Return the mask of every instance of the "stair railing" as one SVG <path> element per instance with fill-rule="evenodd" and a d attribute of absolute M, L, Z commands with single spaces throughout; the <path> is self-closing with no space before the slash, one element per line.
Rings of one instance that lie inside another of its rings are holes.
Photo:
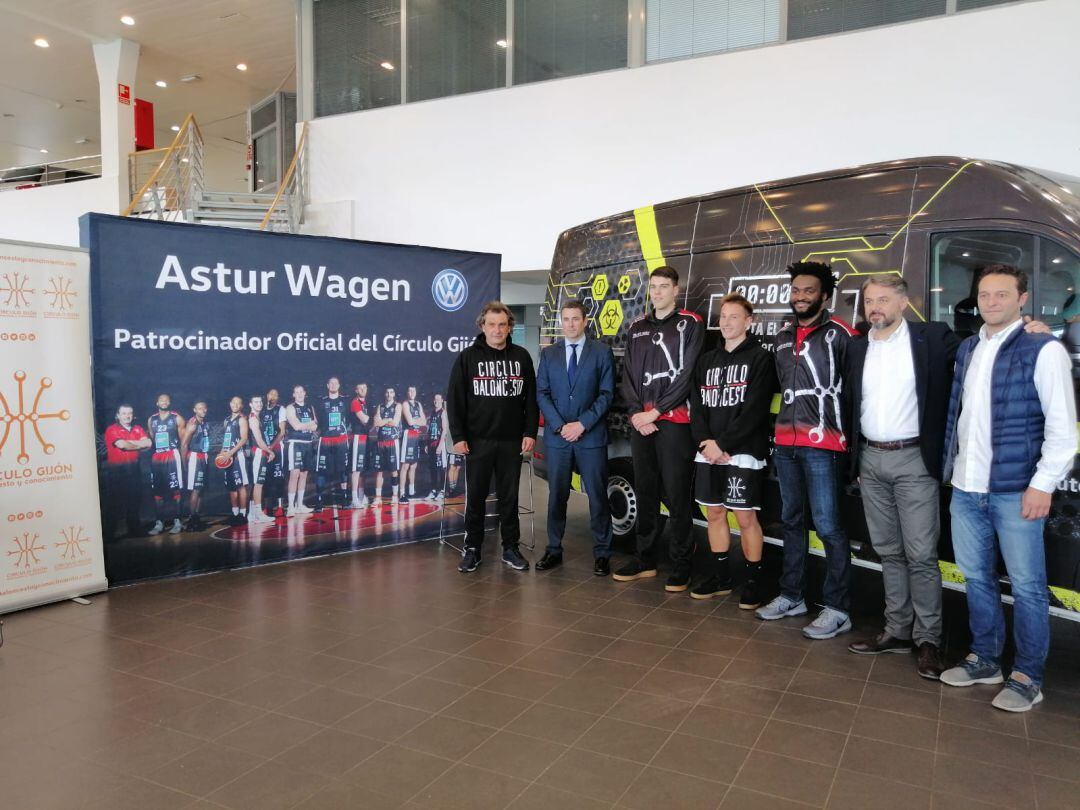
<path fill-rule="evenodd" d="M 204 189 L 204 143 L 202 133 L 193 115 L 188 114 L 169 147 L 129 154 L 129 188 L 133 190 L 130 203 L 122 215 L 169 221 L 191 221 L 194 209 Z"/>
<path fill-rule="evenodd" d="M 306 139 L 309 125 L 305 122 L 302 127 L 294 154 L 277 192 L 260 225 L 258 230 L 282 231 L 290 233 L 297 233 L 302 222 L 305 192 L 306 166 Z"/>

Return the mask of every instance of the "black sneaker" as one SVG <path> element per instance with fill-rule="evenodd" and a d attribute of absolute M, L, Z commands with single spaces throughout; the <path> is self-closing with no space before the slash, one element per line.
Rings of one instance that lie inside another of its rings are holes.
<path fill-rule="evenodd" d="M 410 500 L 409 496 L 405 494 L 401 494 L 399 498 L 399 504 L 408 504 Z"/>
<path fill-rule="evenodd" d="M 665 586 L 665 590 L 669 592 L 682 592 L 688 590 L 691 577 L 691 569 L 689 563 L 677 563 Z"/>
<path fill-rule="evenodd" d="M 717 596 L 722 596 L 730 594 L 732 590 L 732 584 L 730 578 L 722 579 L 716 575 L 712 575 L 692 588 L 690 594 L 691 598 L 698 599 L 708 599 Z"/>
<path fill-rule="evenodd" d="M 466 548 L 463 553 L 461 562 L 458 567 L 459 572 L 464 573 L 470 573 L 475 571 L 481 563 L 481 554 L 479 549 Z"/>
<path fill-rule="evenodd" d="M 657 577 L 657 570 L 655 564 L 645 564 L 635 559 L 613 572 L 612 577 L 615 581 L 624 582 L 632 581 L 640 579 Z"/>
<path fill-rule="evenodd" d="M 760 606 L 763 602 L 761 595 L 760 588 L 756 580 L 750 579 L 744 583 L 740 594 L 739 605 L 739 609 L 751 610 Z"/>
<path fill-rule="evenodd" d="M 522 556 L 517 546 L 503 548 L 502 561 L 507 565 L 517 571 L 525 571 L 529 570 L 530 566 L 529 562 Z"/>

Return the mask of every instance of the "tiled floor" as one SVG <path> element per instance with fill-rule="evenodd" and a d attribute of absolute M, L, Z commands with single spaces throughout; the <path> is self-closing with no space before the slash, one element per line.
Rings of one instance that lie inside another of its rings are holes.
<path fill-rule="evenodd" d="M 957 807 L 1080 808 L 1080 626 L 1056 620 L 1045 703 L 1027 715 L 1009 715 L 989 708 L 992 686 L 960 691 L 920 680 L 907 657 L 860 658 L 844 651 L 850 637 L 812 644 L 799 635 L 800 620 L 765 625 L 730 602 L 699 602 L 663 593 L 661 580 L 628 586 L 592 577 L 581 503 L 575 505 L 567 566 L 553 574 L 515 573 L 488 557 L 476 575 L 459 575 L 453 550 L 430 543 L 119 589 L 95 598 L 89 608 L 67 603 L 5 617 L 6 644 L 0 651 L 0 808 L 26 808 L 405 808 L 557 810 L 584 808 L 902 808 Z M 875 630 L 880 596 L 876 574 L 859 574 L 860 630 Z M 949 597 L 947 614 L 956 652 L 964 643 L 963 601 Z"/>

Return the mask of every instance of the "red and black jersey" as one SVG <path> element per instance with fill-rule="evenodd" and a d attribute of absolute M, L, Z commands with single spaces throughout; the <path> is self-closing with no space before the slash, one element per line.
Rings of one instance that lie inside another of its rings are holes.
<path fill-rule="evenodd" d="M 630 414 L 656 409 L 662 414 L 658 419 L 680 423 L 689 423 L 689 399 L 693 384 L 694 373 L 704 340 L 703 321 L 696 313 L 686 310 L 677 310 L 661 320 L 652 315 L 642 316 L 629 326 L 619 392 L 623 404 Z"/>
<path fill-rule="evenodd" d="M 356 435 L 364 435 L 370 430 L 371 424 L 370 417 L 367 423 L 363 422 L 361 418 L 361 414 L 368 415 L 366 400 L 358 397 L 354 397 L 350 406 L 350 416 L 352 432 Z"/>
<path fill-rule="evenodd" d="M 150 429 L 150 437 L 152 441 L 152 452 L 157 453 L 168 452 L 175 449 L 179 449 L 180 443 L 178 424 L 179 415 L 175 411 L 170 411 L 163 417 L 160 413 L 156 413 L 150 417 L 149 423 Z"/>
<path fill-rule="evenodd" d="M 804 327 L 789 322 L 777 335 L 775 343 L 775 361 L 780 385 L 781 403 L 775 426 L 775 443 L 780 446 L 801 446 L 842 452 L 848 449 L 844 409 L 843 372 L 848 347 L 855 332 L 850 326 L 824 310 L 817 324 Z"/>
<path fill-rule="evenodd" d="M 325 438 L 335 438 L 345 437 L 348 432 L 348 422 L 349 407 L 346 399 L 340 396 L 336 397 L 325 396 L 320 399 L 322 419 L 319 420 L 321 428 L 320 435 Z"/>

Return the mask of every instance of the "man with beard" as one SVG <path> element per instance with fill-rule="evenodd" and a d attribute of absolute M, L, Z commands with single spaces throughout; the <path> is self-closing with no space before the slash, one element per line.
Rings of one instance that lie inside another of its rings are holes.
<path fill-rule="evenodd" d="M 230 413 L 223 423 L 222 445 L 219 457 L 226 456 L 233 462 L 222 470 L 225 486 L 229 496 L 232 515 L 226 521 L 227 525 L 237 526 L 247 524 L 247 515 L 248 495 L 247 486 L 249 482 L 245 450 L 248 440 L 248 422 L 242 413 L 243 401 L 241 397 L 235 395 L 229 401 Z"/>
<path fill-rule="evenodd" d="M 369 504 L 365 489 L 364 476 L 367 467 L 369 430 L 371 426 L 371 417 L 367 409 L 366 401 L 368 393 L 368 383 L 360 383 L 355 386 L 355 396 L 350 406 L 351 431 L 352 435 L 349 458 L 349 466 L 351 477 L 351 508 L 356 509 L 366 508 Z"/>
<path fill-rule="evenodd" d="M 406 400 L 402 403 L 403 435 L 401 442 L 400 503 L 406 503 L 415 496 L 415 484 L 416 472 L 421 453 L 423 431 L 426 426 L 426 420 L 421 403 L 417 399 L 417 390 L 415 386 L 408 386 Z"/>
<path fill-rule="evenodd" d="M 285 490 L 284 441 L 287 425 L 285 408 L 279 404 L 279 391 L 271 387 L 266 394 L 266 402 L 261 421 L 263 436 L 274 456 L 265 463 L 265 474 L 264 487 L 262 492 L 265 514 L 272 518 L 276 517 L 284 499 Z"/>
<path fill-rule="evenodd" d="M 832 316 L 826 306 L 834 291 L 836 282 L 830 266 L 816 262 L 796 262 L 787 268 L 791 277 L 790 302 L 794 317 L 776 336 L 775 357 L 782 401 L 775 425 L 774 461 L 781 492 L 784 554 L 780 595 L 755 612 L 759 619 L 774 620 L 808 613 L 804 597 L 808 543 L 804 506 L 808 500 L 814 526 L 825 548 L 826 571 L 823 591 L 824 609 L 803 631 L 804 636 L 820 641 L 851 630 L 849 613 L 850 545 L 839 515 L 840 482 L 847 463 L 848 438 L 843 410 L 843 370 L 854 329 Z"/>
<path fill-rule="evenodd" d="M 190 491 L 189 502 L 190 513 L 185 529 L 191 533 L 207 529 L 200 516 L 201 497 L 206 485 L 206 476 L 210 447 L 210 431 L 206 419 L 208 408 L 205 401 L 197 401 L 193 407 L 193 417 L 187 422 L 181 443 L 181 453 L 185 461 L 185 488 Z"/>
<path fill-rule="evenodd" d="M 126 523 L 126 537 L 136 537 L 142 534 L 139 517 L 141 496 L 141 478 L 139 460 L 140 452 L 150 447 L 152 442 L 141 426 L 135 423 L 132 406 L 125 403 L 117 408 L 114 423 L 105 430 L 104 439 L 107 450 L 105 465 L 105 480 L 104 539 L 110 541 L 114 539 L 116 528 L 122 516 Z"/>
<path fill-rule="evenodd" d="M 392 493 L 390 503 L 396 502 L 398 498 L 399 471 L 398 442 L 402 417 L 401 404 L 396 402 L 396 392 L 394 388 L 386 388 L 384 395 L 384 402 L 376 408 L 374 423 L 377 438 L 374 459 L 374 468 L 376 472 L 375 489 L 372 506 L 381 507 L 384 483 L 384 473 L 389 473 L 392 481 Z"/>
<path fill-rule="evenodd" d="M 171 409 L 171 397 L 163 392 L 157 399 L 157 412 L 148 419 L 148 432 L 153 448 L 151 460 L 151 480 L 155 507 L 156 521 L 149 534 L 156 535 L 163 532 L 165 522 L 171 520 L 170 534 L 179 534 L 182 530 L 180 519 L 180 499 L 183 475 L 180 448 L 180 437 L 185 427 L 185 419 Z"/>
<path fill-rule="evenodd" d="M 316 509 L 322 509 L 324 494 L 330 505 L 344 506 L 347 498 L 348 454 L 348 403 L 340 394 L 340 380 L 336 377 L 330 377 L 327 382 L 327 395 L 321 398 L 320 422 L 323 426 L 317 444 L 318 467 L 317 482 L 317 500 Z"/>

